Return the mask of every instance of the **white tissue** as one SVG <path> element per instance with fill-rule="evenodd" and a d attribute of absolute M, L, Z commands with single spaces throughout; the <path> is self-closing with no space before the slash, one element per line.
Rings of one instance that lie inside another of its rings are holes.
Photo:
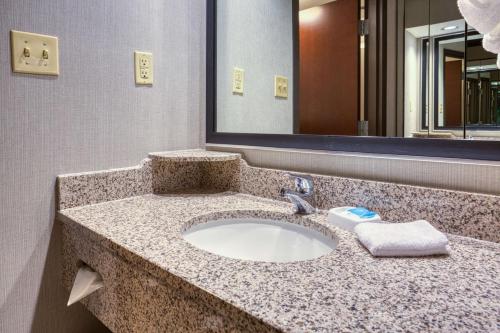
<path fill-rule="evenodd" d="M 93 271 L 90 267 L 86 266 L 82 266 L 78 271 L 68 300 L 67 307 L 79 301 L 94 292 L 103 287 L 104 285 L 102 278 L 99 273 Z"/>

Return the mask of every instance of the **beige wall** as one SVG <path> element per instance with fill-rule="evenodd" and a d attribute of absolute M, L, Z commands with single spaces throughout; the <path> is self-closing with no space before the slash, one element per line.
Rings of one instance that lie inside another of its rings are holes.
<path fill-rule="evenodd" d="M 84 0 L 1 0 L 0 5 L 0 314 L 0 333 L 36 332 L 96 332 L 104 329 L 78 304 L 66 309 L 67 293 L 62 289 L 59 273 L 60 242 L 53 225 L 55 177 L 59 174 L 135 165 L 151 151 L 198 147 L 203 136 L 205 68 L 205 1 L 151 0 Z M 12 74 L 10 64 L 9 29 L 55 35 L 59 37 L 61 75 L 56 78 Z M 155 82 L 153 87 L 136 87 L 134 83 L 133 50 L 153 51 L 155 61 Z"/>
<path fill-rule="evenodd" d="M 385 155 L 351 153 L 268 148 L 262 147 L 239 146 L 207 144 L 206 149 L 211 150 L 237 152 L 241 153 L 250 165 L 271 168 L 364 179 L 457 190 L 500 195 L 500 162 L 477 161 L 454 159 Z"/>

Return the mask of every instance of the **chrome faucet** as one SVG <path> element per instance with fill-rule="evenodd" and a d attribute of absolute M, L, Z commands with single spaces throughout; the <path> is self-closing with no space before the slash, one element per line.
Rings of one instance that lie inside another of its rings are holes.
<path fill-rule="evenodd" d="M 290 177 L 295 179 L 295 190 L 281 188 L 280 195 L 290 200 L 295 206 L 295 213 L 297 214 L 306 215 L 315 213 L 316 209 L 307 201 L 303 198 L 312 197 L 314 190 L 313 182 L 311 176 L 292 174 L 286 174 Z"/>

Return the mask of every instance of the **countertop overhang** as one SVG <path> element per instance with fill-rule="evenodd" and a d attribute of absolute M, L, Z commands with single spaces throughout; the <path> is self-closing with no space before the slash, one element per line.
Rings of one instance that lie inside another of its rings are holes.
<path fill-rule="evenodd" d="M 234 192 L 156 195 L 150 194 L 96 204 L 60 210 L 57 217 L 83 237 L 87 237 L 160 279 L 167 275 L 172 275 L 228 303 L 271 326 L 283 331 L 346 332 L 363 331 L 378 332 L 490 332 L 498 330 L 500 314 L 500 244 L 449 235 L 451 255 L 420 258 L 373 258 L 357 240 L 355 236 L 328 224 L 324 212 L 308 216 L 305 221 L 317 229 L 334 233 L 339 240 L 338 248 L 331 253 L 314 260 L 290 263 L 271 263 L 244 261 L 222 257 L 195 248 L 183 239 L 181 233 L 189 224 L 208 218 L 238 216 L 266 216 L 299 219 L 292 212 L 292 206 L 287 203 Z"/>

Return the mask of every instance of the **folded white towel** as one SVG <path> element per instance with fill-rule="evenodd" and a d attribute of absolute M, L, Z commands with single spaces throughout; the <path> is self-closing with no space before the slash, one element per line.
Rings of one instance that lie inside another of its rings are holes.
<path fill-rule="evenodd" d="M 496 54 L 500 53 L 500 21 L 499 23 L 495 29 L 491 31 L 483 37 L 483 45 L 484 49 L 488 51 Z"/>
<path fill-rule="evenodd" d="M 458 6 L 461 13 L 469 25 L 473 27 L 478 31 L 484 35 L 483 40 L 483 46 L 485 50 L 498 54 L 500 51 L 500 0 L 458 0 Z"/>
<path fill-rule="evenodd" d="M 500 0 L 458 0 L 458 6 L 461 13 L 469 25 L 473 27 L 482 34 L 486 34 L 493 30 L 500 22 Z"/>
<path fill-rule="evenodd" d="M 424 220 L 406 223 L 365 223 L 357 225 L 353 230 L 357 235 L 360 242 L 375 256 L 423 256 L 449 253 L 448 240 L 446 236 Z"/>

